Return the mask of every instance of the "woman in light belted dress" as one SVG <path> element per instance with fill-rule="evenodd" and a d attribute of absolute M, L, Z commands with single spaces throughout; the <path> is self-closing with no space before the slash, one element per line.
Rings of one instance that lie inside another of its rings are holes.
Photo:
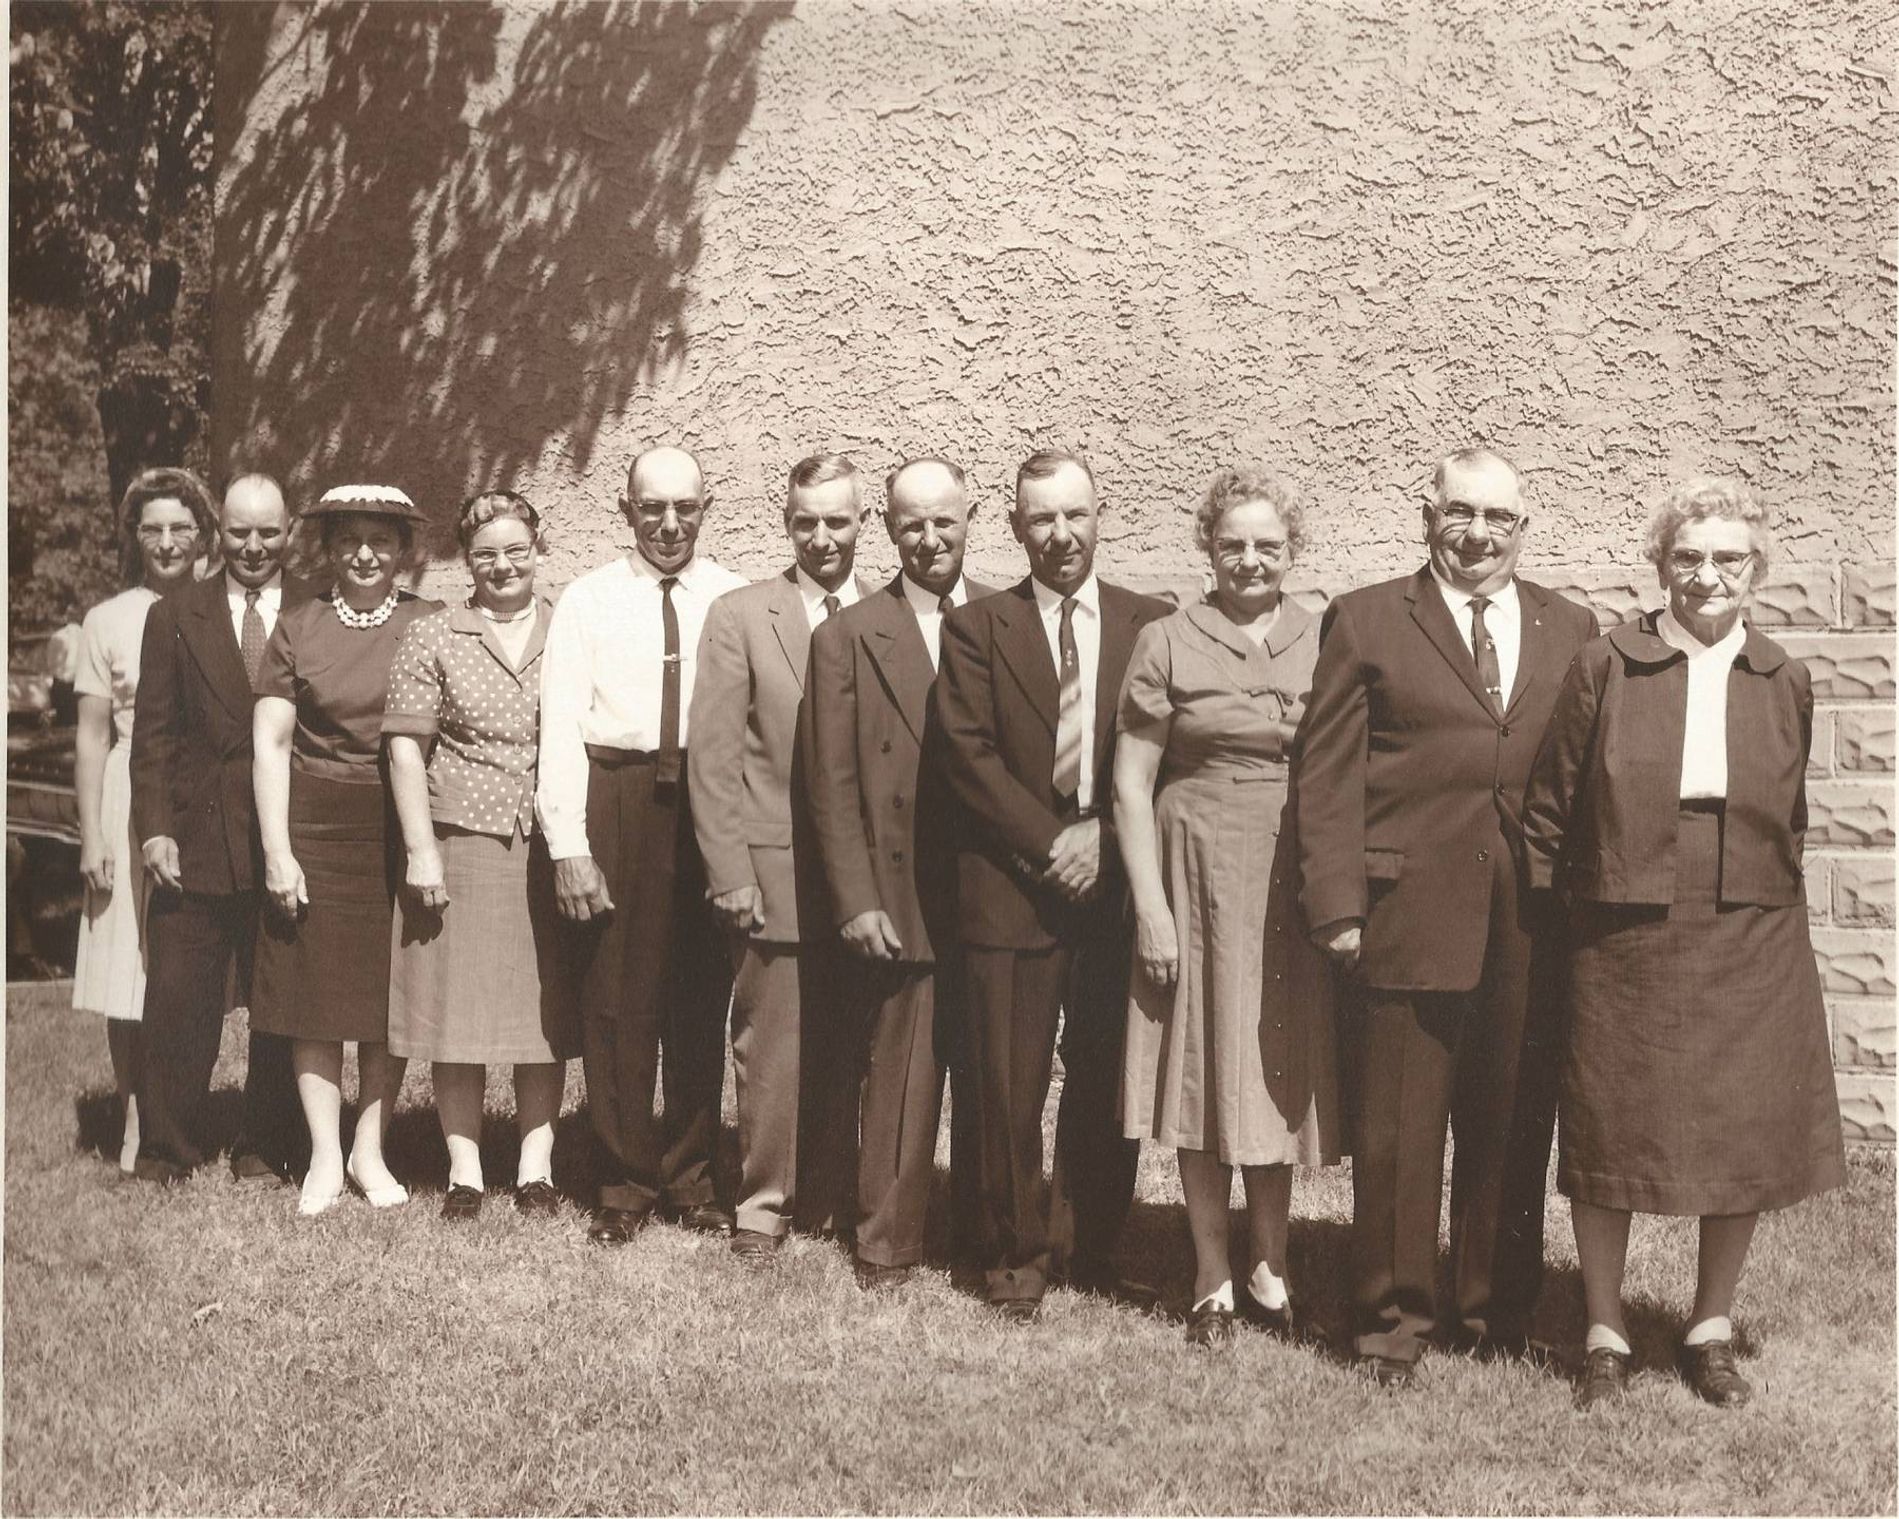
<path fill-rule="evenodd" d="M 1585 1407 L 1621 1396 L 1632 1366 L 1620 1295 L 1631 1216 L 1636 1211 L 1698 1218 L 1696 1296 L 1677 1359 L 1694 1392 L 1720 1407 L 1746 1403 L 1753 1389 L 1737 1367 L 1730 1312 L 1758 1216 L 1844 1182 L 1844 1154 L 1822 993 L 1810 940 L 1802 863 L 1813 695 L 1807 668 L 1748 622 L 1745 609 L 1767 570 L 1769 522 L 1764 508 L 1738 480 L 1697 477 L 1670 493 L 1650 526 L 1647 548 L 1668 604 L 1585 645 L 1568 673 L 1525 793 L 1524 833 L 1533 885 L 1557 888 L 1569 908 L 1570 994 L 1559 1108 L 1558 1184 L 1571 1206 L 1589 1324 L 1578 1401 Z"/>
<path fill-rule="evenodd" d="M 75 685 L 78 703 L 74 782 L 81 837 L 80 869 L 86 892 L 75 961 L 73 1007 L 105 1017 L 115 1085 L 125 1107 L 118 1166 L 129 1174 L 136 1159 L 139 1139 L 136 1087 L 145 986 L 143 923 L 145 880 L 138 842 L 132 838 L 129 760 L 144 627 L 148 610 L 161 598 L 187 585 L 215 538 L 215 512 L 208 490 L 195 474 L 180 468 L 142 470 L 129 484 L 119 509 L 124 561 L 132 586 L 90 610 L 83 620 Z"/>
<path fill-rule="evenodd" d="M 456 531 L 474 582 L 470 600 L 411 623 L 395 656 L 382 726 L 408 865 L 394 923 L 388 1041 L 394 1057 L 432 1060 L 436 1106 L 450 1161 L 443 1217 L 464 1221 L 478 1216 L 485 1191 L 480 1146 L 486 1064 L 512 1064 L 520 1147 L 513 1200 L 524 1213 L 545 1214 L 558 1209 L 550 1162 L 567 1060 L 579 1052 L 575 1000 L 558 951 L 553 869 L 534 819 L 541 655 L 551 608 L 534 593 L 542 541 L 538 512 L 517 493 L 490 490 L 470 498 L 460 509 Z"/>
<path fill-rule="evenodd" d="M 1303 513 L 1291 488 L 1263 469 L 1228 469 L 1216 474 L 1196 515 L 1196 539 L 1211 561 L 1213 589 L 1209 599 L 1146 627 L 1136 641 L 1121 693 L 1114 812 L 1136 915 L 1136 952 L 1124 1056 L 1123 1133 L 1176 1148 L 1197 1263 L 1188 1339 L 1209 1346 L 1230 1339 L 1236 1303 L 1228 1254 L 1228 1208 L 1232 1166 L 1241 1168 L 1249 1212 L 1248 1276 L 1237 1297 L 1240 1312 L 1273 1333 L 1292 1332 L 1286 1249 L 1293 1165 L 1331 1165 L 1339 1156 L 1331 974 L 1308 939 L 1299 908 L 1286 761 L 1317 657 L 1318 622 L 1281 592 L 1303 537 Z"/>

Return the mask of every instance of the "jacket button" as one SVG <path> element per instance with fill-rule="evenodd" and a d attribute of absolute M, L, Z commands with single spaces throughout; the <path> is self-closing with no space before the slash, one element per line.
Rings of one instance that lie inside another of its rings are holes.
<path fill-rule="evenodd" d="M 904 805 L 904 797 L 900 794 L 893 796 L 893 809 L 901 810 Z"/>
<path fill-rule="evenodd" d="M 904 851 L 900 849 L 891 850 L 891 859 L 897 863 L 901 863 L 904 858 Z"/>
<path fill-rule="evenodd" d="M 1484 862 L 1488 860 L 1488 853 L 1487 849 L 1479 849 L 1476 854 L 1477 861 Z"/>
<path fill-rule="evenodd" d="M 1507 724 L 1500 727 L 1500 735 L 1506 739 L 1511 736 L 1512 730 Z"/>
<path fill-rule="evenodd" d="M 885 739 L 880 742 L 880 752 L 885 753 L 890 753 L 892 749 L 891 741 Z"/>
<path fill-rule="evenodd" d="M 1498 781 L 1495 786 L 1495 791 L 1499 794 L 1504 793 L 1506 788 L 1504 782 Z"/>

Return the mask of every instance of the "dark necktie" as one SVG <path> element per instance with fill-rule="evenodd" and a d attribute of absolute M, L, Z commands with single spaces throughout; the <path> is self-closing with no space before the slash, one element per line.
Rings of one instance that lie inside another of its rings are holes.
<path fill-rule="evenodd" d="M 1075 598 L 1067 597 L 1062 600 L 1058 641 L 1060 653 L 1060 697 L 1053 776 L 1054 791 L 1062 798 L 1075 798 L 1078 792 L 1084 736 L 1080 664 L 1073 626 Z"/>
<path fill-rule="evenodd" d="M 1504 709 L 1499 658 L 1495 644 L 1485 624 L 1484 612 L 1491 603 L 1488 597 L 1474 596 L 1470 602 L 1472 625 L 1472 647 L 1479 681 L 1488 695 L 1495 713 L 1500 717 Z"/>
<path fill-rule="evenodd" d="M 822 601 L 824 616 L 824 621 L 836 615 L 840 608 L 839 598 L 834 594 L 825 594 Z"/>
<path fill-rule="evenodd" d="M 267 636 L 258 606 L 260 591 L 254 588 L 244 591 L 245 607 L 241 624 L 240 651 L 252 692 L 257 690 L 263 663 Z"/>
<path fill-rule="evenodd" d="M 669 786 L 677 784 L 681 769 L 679 735 L 681 700 L 681 644 L 678 617 L 672 594 L 678 582 L 677 576 L 666 576 L 660 580 L 664 646 L 659 744 L 655 779 L 658 784 Z"/>
<path fill-rule="evenodd" d="M 947 616 L 954 606 L 953 597 L 949 594 L 945 594 L 940 598 L 938 608 L 940 615 Z"/>

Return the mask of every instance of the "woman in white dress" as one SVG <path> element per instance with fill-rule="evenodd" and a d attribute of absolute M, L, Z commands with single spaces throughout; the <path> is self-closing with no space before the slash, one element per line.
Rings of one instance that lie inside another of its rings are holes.
<path fill-rule="evenodd" d="M 156 467 L 140 472 L 128 487 L 118 511 L 128 589 L 89 610 L 83 621 L 75 688 L 78 706 L 74 781 L 81 836 L 80 867 L 86 894 L 75 961 L 74 1008 L 105 1016 L 116 1088 L 126 1107 L 119 1169 L 130 1173 L 137 1156 L 139 1132 L 135 1094 L 145 982 L 143 955 L 143 875 L 138 842 L 131 837 L 129 760 L 142 639 L 147 612 L 158 599 L 188 584 L 215 537 L 214 507 L 206 486 L 191 471 Z"/>

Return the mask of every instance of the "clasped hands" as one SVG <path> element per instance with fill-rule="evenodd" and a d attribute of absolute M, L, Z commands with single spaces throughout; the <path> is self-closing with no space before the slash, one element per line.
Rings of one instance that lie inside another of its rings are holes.
<path fill-rule="evenodd" d="M 1050 847 L 1047 861 L 1039 864 L 1020 854 L 1014 857 L 1017 867 L 1030 878 L 1053 887 L 1060 896 L 1072 903 L 1086 902 L 1100 890 L 1104 876 L 1104 826 L 1099 818 L 1088 818 L 1068 825 L 1059 832 Z"/>

